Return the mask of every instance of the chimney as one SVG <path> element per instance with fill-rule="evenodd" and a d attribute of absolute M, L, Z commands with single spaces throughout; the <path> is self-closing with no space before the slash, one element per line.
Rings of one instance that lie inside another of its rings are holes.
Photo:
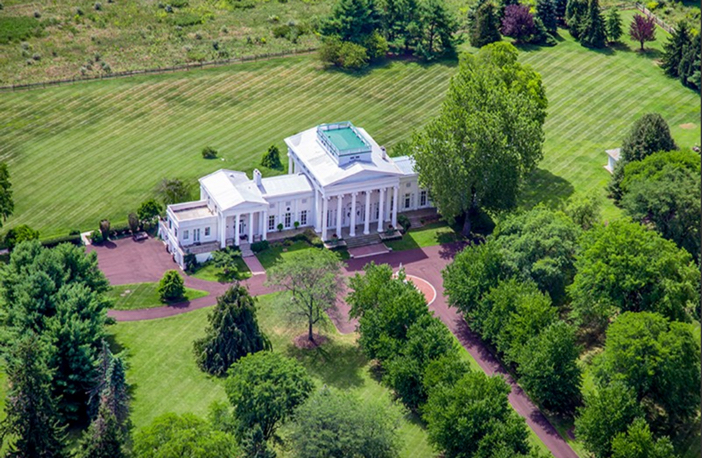
<path fill-rule="evenodd" d="M 258 169 L 254 169 L 253 174 L 253 180 L 257 186 L 261 186 L 261 181 L 262 177 L 261 173 Z"/>
<path fill-rule="evenodd" d="M 382 159 L 385 160 L 387 160 L 387 156 L 386 147 L 384 146 L 380 146 L 381 150 Z"/>

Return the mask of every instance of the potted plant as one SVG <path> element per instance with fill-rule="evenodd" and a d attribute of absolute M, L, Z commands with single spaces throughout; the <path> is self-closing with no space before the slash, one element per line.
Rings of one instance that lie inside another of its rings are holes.
<path fill-rule="evenodd" d="M 300 225 L 299 221 L 295 221 L 293 224 L 295 229 L 298 229 Z"/>
<path fill-rule="evenodd" d="M 282 223 L 279 223 L 277 226 L 278 231 L 280 232 L 282 231 L 284 227 Z"/>

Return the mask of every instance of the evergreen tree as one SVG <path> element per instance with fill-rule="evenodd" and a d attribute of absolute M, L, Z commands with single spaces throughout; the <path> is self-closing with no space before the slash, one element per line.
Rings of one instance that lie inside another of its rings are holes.
<path fill-rule="evenodd" d="M 616 7 L 611 7 L 607 13 L 606 18 L 606 34 L 608 42 L 617 42 L 621 37 L 623 33 L 622 27 L 622 23 L 619 11 Z"/>
<path fill-rule="evenodd" d="M 420 31 L 419 16 L 419 8 L 417 0 L 385 0 L 382 9 L 382 28 L 391 50 L 398 52 L 404 51 L 406 53 L 415 47 L 419 38 Z"/>
<path fill-rule="evenodd" d="M 566 24 L 571 35 L 574 39 L 578 40 L 588 14 L 588 4 L 587 0 L 568 0 L 565 13 L 565 18 Z"/>
<path fill-rule="evenodd" d="M 499 31 L 500 23 L 496 8 L 490 0 L 480 2 L 476 10 L 469 13 L 470 29 L 469 35 L 471 45 L 478 48 L 491 43 L 496 42 L 501 40 L 501 36 Z"/>
<path fill-rule="evenodd" d="M 557 20 L 559 25 L 564 26 L 566 25 L 566 11 L 568 0 L 553 0 L 556 13 Z"/>
<path fill-rule="evenodd" d="M 334 6 L 330 17 L 326 20 L 322 26 L 322 34 L 328 36 L 336 36 L 343 41 L 348 41 L 362 45 L 368 36 L 380 26 L 380 17 L 377 11 L 373 0 L 339 0 Z"/>
<path fill-rule="evenodd" d="M 256 319 L 255 300 L 248 292 L 246 288 L 237 284 L 228 289 L 223 295 L 217 298 L 217 303 L 208 316 L 209 325 L 205 337 L 194 342 L 194 349 L 198 365 L 202 370 L 214 375 L 223 375 L 233 363 L 242 357 L 262 350 L 271 349 L 270 343 L 260 330 Z"/>
<path fill-rule="evenodd" d="M 683 84 L 694 89 L 700 90 L 701 86 L 700 81 L 700 52 L 701 46 L 700 35 L 696 34 L 691 39 L 687 46 L 685 46 L 679 66 L 678 73 Z"/>
<path fill-rule="evenodd" d="M 586 20 L 584 21 L 582 29 L 580 33 L 580 41 L 581 45 L 591 48 L 601 48 L 605 47 L 606 38 L 605 27 L 598 0 L 589 0 Z"/>
<path fill-rule="evenodd" d="M 457 41 L 453 35 L 458 31 L 459 24 L 454 15 L 443 0 L 421 0 L 419 11 L 421 32 L 421 36 L 416 49 L 416 54 L 428 60 L 431 60 L 450 53 L 454 51 Z"/>
<path fill-rule="evenodd" d="M 45 344 L 35 333 L 28 331 L 12 343 L 6 358 L 6 371 L 8 379 L 8 393 L 5 409 L 6 417 L 3 427 L 3 436 L 12 438 L 7 456 L 14 458 L 57 458 L 67 456 L 64 452 L 65 444 L 64 426 L 60 424 L 60 416 L 56 401 L 52 394 L 52 373 L 47 364 L 48 353 Z"/>
<path fill-rule="evenodd" d="M 280 151 L 276 145 L 271 145 L 266 152 L 263 157 L 261 162 L 261 166 L 276 170 L 282 170 L 283 166 L 280 159 Z"/>
<path fill-rule="evenodd" d="M 691 38 L 689 29 L 685 21 L 681 21 L 673 31 L 664 47 L 664 54 L 661 66 L 668 75 L 675 77 L 679 76 L 680 65 L 686 48 L 691 42 Z"/>
<path fill-rule="evenodd" d="M 117 420 L 110 410 L 103 404 L 100 408 L 96 419 L 92 422 L 82 438 L 75 453 L 73 458 L 125 458 L 127 455 L 122 448 L 125 441 L 124 433 Z"/>
<path fill-rule="evenodd" d="M 557 33 L 558 24 L 557 17 L 556 6 L 554 0 L 538 0 L 536 6 L 536 18 L 540 19 L 546 31 L 553 35 Z"/>
<path fill-rule="evenodd" d="M 0 226 L 13 214 L 14 208 L 14 204 L 12 188 L 8 168 L 6 163 L 2 162 L 0 165 Z"/>

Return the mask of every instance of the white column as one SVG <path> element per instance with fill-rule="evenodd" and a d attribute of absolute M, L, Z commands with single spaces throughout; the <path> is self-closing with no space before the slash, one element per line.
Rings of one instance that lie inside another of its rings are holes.
<path fill-rule="evenodd" d="M 394 187 L 393 188 L 393 196 L 392 217 L 392 221 L 391 223 L 394 229 L 397 225 L 397 210 L 399 206 L 398 197 L 398 187 L 396 186 Z"/>
<path fill-rule="evenodd" d="M 352 195 L 351 208 L 350 233 L 350 237 L 355 237 L 356 233 L 355 234 L 356 216 L 356 197 L 358 193 L 354 192 L 350 194 Z"/>
<path fill-rule="evenodd" d="M 262 217 L 263 221 L 261 226 L 261 230 L 262 240 L 267 240 L 268 222 L 268 211 L 264 210 L 262 214 Z"/>
<path fill-rule="evenodd" d="M 369 232 L 370 214 L 370 196 L 371 192 L 369 189 L 365 194 L 365 210 L 364 231 L 364 235 L 368 235 L 370 231 Z"/>
<path fill-rule="evenodd" d="M 226 216 L 222 214 L 219 215 L 220 219 L 219 235 L 220 239 L 220 247 L 225 249 L 226 245 Z"/>
<path fill-rule="evenodd" d="M 382 232 L 383 230 L 384 202 L 386 197 L 385 196 L 385 188 L 380 188 L 379 193 L 380 191 L 379 200 L 379 209 L 378 226 L 377 228 L 378 232 Z"/>
<path fill-rule="evenodd" d="M 235 233 L 235 238 L 234 243 L 237 247 L 238 246 L 240 242 L 240 228 L 239 224 L 240 218 L 240 214 L 236 214 L 234 219 Z"/>
<path fill-rule="evenodd" d="M 322 208 L 322 240 L 324 241 L 328 240 L 327 235 L 327 223 L 328 201 L 328 197 L 324 196 L 323 195 Z"/>
<path fill-rule="evenodd" d="M 253 242 L 253 220 L 254 222 L 253 213 L 255 212 L 250 212 L 249 215 L 249 225 L 248 238 L 248 242 L 251 243 Z"/>
<path fill-rule="evenodd" d="M 289 151 L 288 154 L 288 159 L 289 157 L 288 167 L 288 174 L 293 174 L 293 161 L 292 156 Z"/>
<path fill-rule="evenodd" d="M 314 205 L 314 230 L 319 233 L 321 230 L 321 211 L 320 198 L 320 194 L 315 188 L 314 195 L 315 200 Z"/>
<path fill-rule="evenodd" d="M 336 231 L 338 238 L 342 238 L 342 207 L 343 195 L 338 195 L 337 198 L 337 204 L 336 227 Z"/>

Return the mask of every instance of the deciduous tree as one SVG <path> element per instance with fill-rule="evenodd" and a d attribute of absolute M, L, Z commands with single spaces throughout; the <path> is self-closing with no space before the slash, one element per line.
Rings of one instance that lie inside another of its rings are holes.
<path fill-rule="evenodd" d="M 653 17 L 646 17 L 636 13 L 630 26 L 629 34 L 632 40 L 640 43 L 640 51 L 644 51 L 644 43 L 656 40 L 655 39 L 655 22 Z"/>
<path fill-rule="evenodd" d="M 580 323 L 602 329 L 613 315 L 627 311 L 656 311 L 669 318 L 679 320 L 690 320 L 699 306 L 699 270 L 688 253 L 676 247 L 674 243 L 664 239 L 654 231 L 648 230 L 637 223 L 618 219 L 607 226 L 598 226 L 585 233 L 581 240 L 581 253 L 575 264 L 577 273 L 569 290 L 572 298 L 573 317 Z"/>
<path fill-rule="evenodd" d="M 582 195 L 578 195 L 569 199 L 564 212 L 579 226 L 584 230 L 588 230 L 601 222 L 601 201 L 596 197 L 591 195 L 587 196 Z"/>
<path fill-rule="evenodd" d="M 612 442 L 612 458 L 674 458 L 675 456 L 673 445 L 670 440 L 666 437 L 655 440 L 646 421 L 640 418 L 635 420 L 629 427 L 626 433 L 620 433 L 615 436 Z"/>
<path fill-rule="evenodd" d="M 230 368 L 230 375 L 225 384 L 225 390 L 232 406 L 238 437 L 242 438 L 249 429 L 259 426 L 266 441 L 272 437 L 278 425 L 290 417 L 295 409 L 308 398 L 315 386 L 305 370 L 297 361 L 269 351 L 263 351 L 243 357 Z"/>
<path fill-rule="evenodd" d="M 305 321 L 308 327 L 308 340 L 314 341 L 313 327 L 324 319 L 324 313 L 335 308 L 337 303 L 337 299 L 343 285 L 342 264 L 337 254 L 329 250 L 306 250 L 292 253 L 281 262 L 267 270 L 268 284 L 282 288 L 291 293 L 290 300 L 286 303 L 293 316 Z"/>
<path fill-rule="evenodd" d="M 510 5 L 505 8 L 501 31 L 504 35 L 515 39 L 517 43 L 527 42 L 536 32 L 536 28 L 534 24 L 534 18 L 530 11 L 528 5 L 517 4 Z"/>
<path fill-rule="evenodd" d="M 237 284 L 231 287 L 221 296 L 217 297 L 217 303 L 208 316 L 209 325 L 206 330 L 206 336 L 194 342 L 194 351 L 198 365 L 202 370 L 214 375 L 223 375 L 233 363 L 242 357 L 263 350 L 271 350 L 271 344 L 259 328 L 256 317 L 255 300 L 245 287 Z"/>
<path fill-rule="evenodd" d="M 21 243 L 26 241 L 35 240 L 39 238 L 39 232 L 33 229 L 27 225 L 19 225 L 10 229 L 9 229 L 4 238 L 5 245 L 11 252 L 15 246 Z"/>
<path fill-rule="evenodd" d="M 191 188 L 190 184 L 178 178 L 171 178 L 173 179 L 163 178 L 156 189 L 156 193 L 161 199 L 165 206 L 186 201 L 190 198 L 191 192 Z"/>
<path fill-rule="evenodd" d="M 154 222 L 162 211 L 163 207 L 154 199 L 150 199 L 143 202 L 139 207 L 137 211 L 138 218 L 142 224 L 150 225 Z"/>
<path fill-rule="evenodd" d="M 526 424 L 510 406 L 507 398 L 510 388 L 500 376 L 490 377 L 481 372 L 470 372 L 462 377 L 453 387 L 443 386 L 432 391 L 424 410 L 424 418 L 427 423 L 427 431 L 430 443 L 447 458 L 467 458 L 489 456 L 521 456 L 529 453 L 528 436 Z"/>
<path fill-rule="evenodd" d="M 429 190 L 442 215 L 452 220 L 463 214 L 475 214 L 479 207 L 492 212 L 514 208 L 519 189 L 524 177 L 533 170 L 542 156 L 543 125 L 547 103 L 539 74 L 517 62 L 517 49 L 506 43 L 494 43 L 484 47 L 475 55 L 463 55 L 458 72 L 453 78 L 440 114 L 422 131 L 415 134 L 411 148 L 421 185 Z M 463 229 L 465 236 L 470 234 L 470 218 L 466 217 Z"/>
<path fill-rule="evenodd" d="M 394 458 L 398 456 L 400 446 L 398 430 L 401 413 L 393 406 L 373 400 L 360 400 L 353 394 L 324 387 L 312 396 L 296 410 L 291 426 L 290 438 L 296 456 L 303 458 L 337 457 L 380 458 Z"/>

